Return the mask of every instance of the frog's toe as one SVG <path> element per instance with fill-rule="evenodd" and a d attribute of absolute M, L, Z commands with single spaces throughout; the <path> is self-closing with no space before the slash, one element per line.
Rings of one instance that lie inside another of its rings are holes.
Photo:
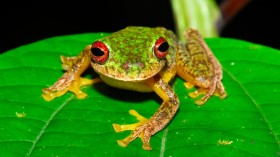
<path fill-rule="evenodd" d="M 122 132 L 123 130 L 122 126 L 124 125 L 114 124 L 112 124 L 113 128 L 114 128 L 115 132 Z"/>
<path fill-rule="evenodd" d="M 202 98 L 200 99 L 196 101 L 195 100 L 195 104 L 200 106 L 206 104 L 204 103 L 208 100 Z"/>
<path fill-rule="evenodd" d="M 229 95 L 224 91 L 220 91 L 222 92 L 217 92 L 219 93 L 214 95 L 218 96 L 220 99 L 224 99 Z"/>
<path fill-rule="evenodd" d="M 189 92 L 188 95 L 192 98 L 196 98 L 200 95 L 196 92 L 198 91 L 193 91 L 195 92 Z"/>
<path fill-rule="evenodd" d="M 220 99 L 225 99 L 228 95 L 226 92 L 221 94 L 220 94 L 219 98 L 220 96 Z"/>
<path fill-rule="evenodd" d="M 124 140 L 117 140 L 118 145 L 120 145 L 122 147 L 127 147 L 129 143 L 130 142 L 126 139 L 122 139 Z"/>
<path fill-rule="evenodd" d="M 80 90 L 69 90 L 74 93 L 78 99 L 83 99 L 87 97 L 87 94 L 84 92 Z"/>
<path fill-rule="evenodd" d="M 50 94 L 43 93 L 41 96 L 47 101 L 50 101 L 54 99 L 56 97 L 54 95 L 50 93 Z"/>
<path fill-rule="evenodd" d="M 205 95 L 203 97 L 196 101 L 195 102 L 196 105 L 202 105 L 206 103 L 209 98 L 213 95 L 217 96 L 221 99 L 223 99 L 227 97 L 227 93 L 223 90 L 216 89 L 215 91 L 214 91 L 210 89 L 205 89 L 201 88 L 196 91 L 191 93 L 189 93 L 190 97 L 195 98 L 201 95 Z"/>
<path fill-rule="evenodd" d="M 224 99 L 229 95 L 225 92 L 223 92 L 215 91 L 213 95 L 214 95 L 220 98 L 220 99 Z"/>
<path fill-rule="evenodd" d="M 211 96 L 211 94 L 208 94 L 208 90 L 207 89 L 199 88 L 199 89 L 193 92 L 190 92 L 189 95 L 191 98 L 196 98 L 200 96 L 200 95 L 204 95 L 203 97 L 198 100 L 195 101 L 196 106 L 197 105 L 201 105 L 205 104 L 205 103 Z"/>
<path fill-rule="evenodd" d="M 130 124 L 122 125 L 116 124 L 112 124 L 114 129 L 116 132 L 120 132 L 128 130 L 134 130 L 139 126 L 143 124 L 147 121 L 147 118 L 144 117 L 140 115 L 137 111 L 133 110 L 129 110 L 129 113 L 134 116 L 135 116 L 138 121 L 139 121 L 138 123 Z"/>
<path fill-rule="evenodd" d="M 193 84 L 189 82 L 185 82 L 184 85 L 187 89 L 190 89 L 194 87 L 194 84 Z"/>
<path fill-rule="evenodd" d="M 117 142 L 120 146 L 125 147 L 127 147 L 129 143 L 139 137 L 143 143 L 143 144 L 142 148 L 145 150 L 150 150 L 152 149 L 149 142 L 150 140 L 150 136 L 149 132 L 145 132 L 145 130 L 148 126 L 149 125 L 144 125 L 148 123 L 148 119 L 144 117 L 139 114 L 134 110 L 130 110 L 129 113 L 134 116 L 136 117 L 139 122 L 132 124 L 121 125 L 117 124 L 113 124 L 113 127 L 116 132 L 120 132 L 128 130 L 132 130 L 133 131 L 130 135 L 125 138 L 121 140 L 117 140 Z"/>
<path fill-rule="evenodd" d="M 144 136 L 144 131 L 143 131 L 145 127 L 141 127 L 141 126 L 138 128 L 131 134 L 125 138 L 121 140 L 117 140 L 117 143 L 122 147 L 127 147 L 129 143 L 136 139 L 138 137 L 140 138 L 143 144 L 142 147 L 145 150 L 152 150 L 152 147 L 150 145 L 150 136 L 152 136 L 148 134 L 148 136 Z M 140 129 L 141 131 L 138 130 Z"/>
<path fill-rule="evenodd" d="M 201 95 L 205 94 L 206 92 L 207 91 L 201 88 L 199 88 L 199 89 L 193 92 L 189 92 L 189 94 L 188 95 L 192 98 L 196 98 L 200 96 Z"/>
<path fill-rule="evenodd" d="M 102 79 L 101 78 L 97 78 L 93 79 L 83 78 L 81 76 L 80 81 L 80 86 L 90 85 L 96 83 L 102 82 Z"/>
<path fill-rule="evenodd" d="M 122 125 L 116 124 L 112 124 L 113 128 L 114 128 L 115 132 L 120 132 L 128 130 L 134 130 L 140 125 L 142 124 L 140 123 L 135 123 L 133 124 Z"/>
<path fill-rule="evenodd" d="M 134 140 L 135 139 L 131 136 L 129 136 L 121 140 L 117 140 L 117 143 L 122 147 L 127 147 L 130 142 Z M 144 139 L 143 134 L 140 134 L 139 137 L 142 141 L 143 143 L 142 148 L 145 150 L 152 150 L 152 147 L 150 146 L 149 139 L 148 141 Z"/>
<path fill-rule="evenodd" d="M 50 88 L 46 88 L 41 91 L 43 92 L 42 96 L 46 101 L 50 101 L 57 97 L 59 97 L 63 95 L 68 91 L 66 90 L 54 90 Z"/>
<path fill-rule="evenodd" d="M 135 139 L 135 137 L 134 139 L 131 135 L 129 136 L 128 136 L 125 138 L 121 140 L 117 140 L 117 143 L 122 147 L 127 147 L 129 143 Z"/>
<path fill-rule="evenodd" d="M 214 93 L 214 95 L 218 96 L 220 99 L 223 99 L 227 97 L 228 95 L 224 88 L 223 84 L 220 82 L 218 82 L 217 85 L 217 87 Z"/>
<path fill-rule="evenodd" d="M 134 115 L 132 116 L 137 117 L 135 118 L 141 122 L 146 122 L 148 119 L 139 114 L 136 110 L 129 110 L 129 114 Z"/>
<path fill-rule="evenodd" d="M 151 148 L 150 144 L 143 144 L 142 148 L 145 150 L 152 150 L 152 146 Z"/>
<path fill-rule="evenodd" d="M 48 94 L 44 94 L 43 92 L 42 96 L 46 101 L 50 101 L 54 99 L 54 96 Z"/>

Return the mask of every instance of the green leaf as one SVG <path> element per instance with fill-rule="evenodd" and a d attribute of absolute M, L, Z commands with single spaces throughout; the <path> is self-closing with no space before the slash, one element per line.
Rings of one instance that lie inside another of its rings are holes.
<path fill-rule="evenodd" d="M 188 91 L 183 85 L 183 81 L 179 78 L 175 78 L 174 89 L 178 95 L 181 103 L 179 111 L 168 127 L 153 136 L 151 140 L 152 151 L 145 151 L 141 149 L 142 144 L 139 139 L 135 140 L 126 148 L 119 147 L 116 140 L 126 137 L 131 131 L 119 133 L 113 132 L 112 123 L 124 124 L 136 122 L 135 118 L 128 114 L 129 109 L 134 109 L 144 116 L 149 117 L 155 112 L 162 100 L 154 93 L 143 93 L 133 92 L 112 88 L 103 83 L 96 84 L 82 88 L 90 96 L 83 100 L 77 100 L 73 94 L 69 93 L 50 102 L 43 101 L 41 89 L 52 85 L 63 73 L 59 57 L 61 55 L 71 56 L 76 55 L 88 44 L 106 34 L 85 34 L 65 36 L 51 38 L 17 48 L 0 55 L 0 151 L 1 156 L 140 156 L 236 156 L 280 156 L 280 104 L 279 100 L 280 90 L 280 51 L 267 47 L 247 42 L 223 38 L 208 39 L 207 42 L 223 66 L 224 74 L 223 82 L 229 95 L 224 101 L 216 97 L 212 97 L 204 106 L 199 107 L 194 104 L 194 100 L 187 96 Z M 89 69 L 84 76 L 88 77 L 94 77 Z"/>

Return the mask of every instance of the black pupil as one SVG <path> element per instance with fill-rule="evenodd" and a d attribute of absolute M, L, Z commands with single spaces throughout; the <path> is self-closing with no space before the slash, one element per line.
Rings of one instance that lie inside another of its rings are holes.
<path fill-rule="evenodd" d="M 103 56 L 104 54 L 104 53 L 101 49 L 97 48 L 92 48 L 91 51 L 94 56 Z"/>
<path fill-rule="evenodd" d="M 158 48 L 159 51 L 164 52 L 168 50 L 169 46 L 170 45 L 166 42 L 163 42 Z"/>

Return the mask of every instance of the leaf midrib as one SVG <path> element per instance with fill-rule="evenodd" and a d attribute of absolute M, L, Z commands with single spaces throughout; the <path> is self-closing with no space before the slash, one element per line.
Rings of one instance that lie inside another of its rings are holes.
<path fill-rule="evenodd" d="M 76 97 L 73 94 L 71 97 L 65 100 L 65 102 L 60 105 L 59 108 L 58 108 L 52 113 L 50 117 L 46 122 L 46 123 L 43 127 L 39 133 L 36 137 L 27 154 L 27 156 L 30 156 L 39 140 L 42 136 L 44 133 L 46 129 L 49 125 L 50 123 L 54 118 L 68 103 Z"/>
<path fill-rule="evenodd" d="M 276 141 L 280 141 L 279 140 L 276 135 L 277 135 L 272 126 L 270 125 L 268 120 L 265 115 L 261 112 L 261 108 L 258 104 L 255 99 L 251 97 L 249 93 L 243 85 L 239 82 L 237 78 L 236 78 L 225 68 L 223 68 L 223 71 L 227 73 L 229 77 L 231 77 L 233 81 L 235 81 L 240 87 L 252 102 L 259 112 L 260 116 L 264 119 L 265 123 L 272 132 L 274 138 L 277 144 L 278 148 L 280 148 L 280 143 Z"/>
<path fill-rule="evenodd" d="M 164 130 L 161 143 L 160 155 L 158 156 L 163 157 L 164 157 L 166 142 L 167 135 L 168 133 L 168 128 L 167 126 Z"/>

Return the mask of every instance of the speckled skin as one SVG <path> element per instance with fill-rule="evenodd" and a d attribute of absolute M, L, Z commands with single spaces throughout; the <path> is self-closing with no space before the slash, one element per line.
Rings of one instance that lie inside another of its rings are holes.
<path fill-rule="evenodd" d="M 188 94 L 192 97 L 195 98 L 201 94 L 206 94 L 195 103 L 198 105 L 202 105 L 214 94 L 224 99 L 227 95 L 221 82 L 222 76 L 221 66 L 213 54 L 197 31 L 193 29 L 189 29 L 185 31 L 185 35 L 187 44 L 184 44 L 178 41 L 174 33 L 162 27 L 153 28 L 143 27 L 128 27 L 111 35 L 97 40 L 104 43 L 109 51 L 109 55 L 105 62 L 100 63 L 93 59 L 93 53 L 90 45 L 85 48 L 78 57 L 61 57 L 63 67 L 66 71 L 64 75 L 52 86 L 43 90 L 43 99 L 49 101 L 64 94 L 68 91 L 75 93 L 78 98 L 82 99 L 86 97 L 86 94 L 80 90 L 81 86 L 103 81 L 107 84 L 118 88 L 143 92 L 154 92 L 162 98 L 163 102 L 159 108 L 152 117 L 148 119 L 143 117 L 133 110 L 129 113 L 136 116 L 139 121 L 138 123 L 126 125 L 113 124 L 113 127 L 117 133 L 126 130 L 132 130 L 131 134 L 123 140 L 118 140 L 119 145 L 125 147 L 138 136 L 143 141 L 143 149 L 151 151 L 150 140 L 151 136 L 165 127 L 172 119 L 178 110 L 180 102 L 176 94 L 168 84 L 171 79 L 177 74 L 186 81 L 185 86 L 188 88 L 195 86 L 199 87 L 198 91 Z M 160 58 L 156 56 L 154 51 L 155 43 L 162 36 L 167 42 L 169 46 L 165 58 Z M 94 71 L 98 73 L 100 77 L 92 80 L 79 77 L 90 65 L 93 67 Z"/>
<path fill-rule="evenodd" d="M 115 87 L 125 89 L 138 91 L 143 92 L 149 92 L 154 91 L 148 86 L 142 82 L 153 76 L 161 71 L 171 71 L 172 75 L 165 79 L 166 82 L 169 82 L 171 78 L 175 75 L 176 61 L 176 56 L 177 46 L 176 37 L 172 32 L 161 27 L 154 28 L 142 27 L 127 27 L 127 28 L 114 33 L 111 35 L 104 38 L 97 40 L 103 42 L 107 44 L 110 52 L 110 56 L 108 60 L 105 64 L 99 64 L 91 61 L 92 68 L 101 75 L 100 76 L 105 83 Z M 153 50 L 154 44 L 159 37 L 164 37 L 168 41 L 169 45 L 169 50 L 166 59 L 160 60 L 154 55 Z"/>
<path fill-rule="evenodd" d="M 174 50 L 177 45 L 175 41 L 176 39 L 173 33 L 163 28 L 131 27 L 127 27 L 127 28 L 114 33 L 111 35 L 104 38 L 97 40 L 103 42 L 107 45 L 110 52 L 110 56 L 107 62 L 101 65 L 92 61 L 92 65 L 96 72 L 100 73 L 114 79 L 125 81 L 135 81 L 144 80 L 153 76 L 163 69 L 167 60 L 167 64 L 175 61 L 176 52 Z M 154 44 L 159 37 L 163 37 L 168 40 L 170 50 L 168 56 L 166 60 L 160 60 L 152 53 Z M 147 34 L 144 37 L 143 34 Z"/>
<path fill-rule="evenodd" d="M 188 43 L 185 45 L 180 44 L 177 54 L 177 74 L 185 80 L 188 81 L 185 85 L 187 88 L 191 88 L 195 85 L 201 88 L 199 90 L 189 94 L 191 97 L 195 98 L 201 94 L 206 94 L 202 98 L 196 101 L 196 105 L 203 105 L 214 93 L 222 99 L 228 96 L 227 95 L 221 82 L 222 78 L 222 69 L 220 64 L 197 30 L 189 29 L 184 32 L 185 37 Z"/>

